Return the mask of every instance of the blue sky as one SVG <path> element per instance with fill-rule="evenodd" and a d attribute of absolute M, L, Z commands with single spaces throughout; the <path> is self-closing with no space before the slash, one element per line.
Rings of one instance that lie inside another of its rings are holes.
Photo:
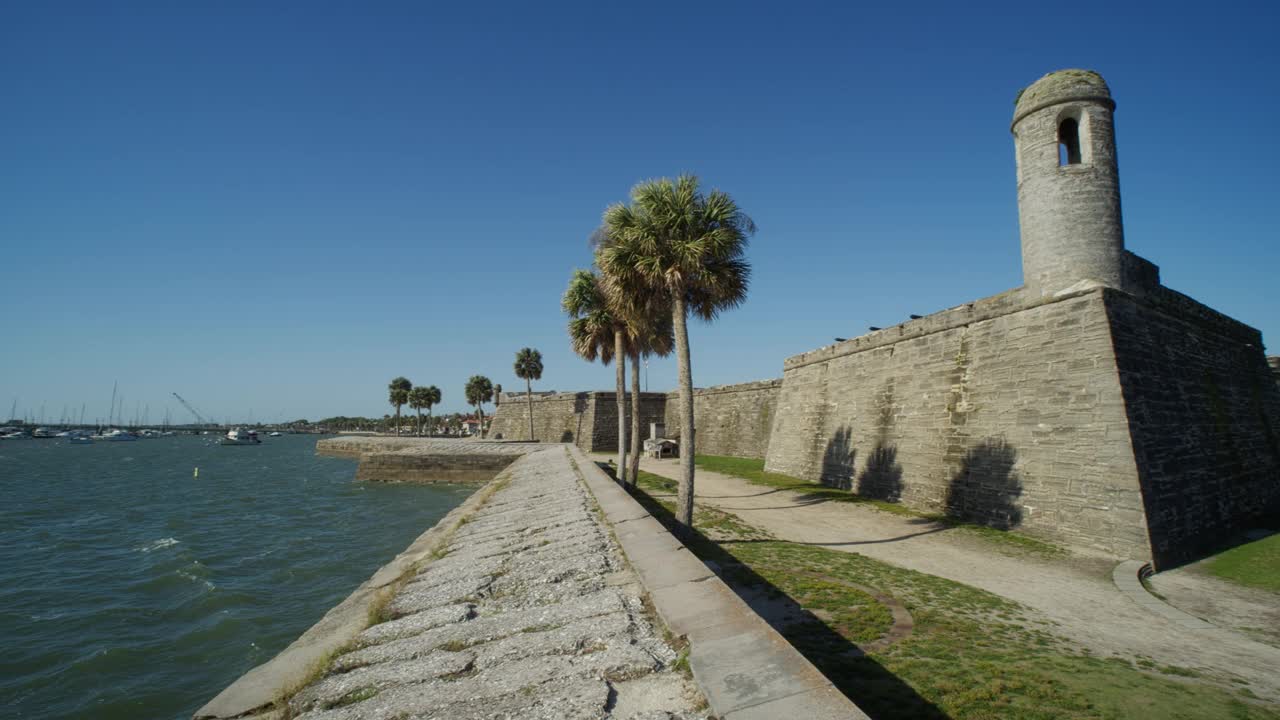
<path fill-rule="evenodd" d="M 1280 351 L 1275 295 L 1280 249 L 1276 234 L 1280 47 L 1276 4 L 1082 3 L 955 4 L 537 3 L 7 3 L 0 4 L 0 403 L 56 419 L 64 406 L 103 418 L 116 380 L 130 416 L 137 405 L 187 418 L 168 393 L 177 391 L 210 416 L 266 420 L 387 412 L 385 384 L 396 374 L 443 388 L 445 411 L 462 409 L 462 385 L 475 372 L 513 388 L 512 357 L 524 345 L 543 350 L 543 389 L 608 388 L 613 370 L 579 361 L 568 349 L 558 302 L 571 270 L 591 263 L 586 240 L 604 208 L 642 179 L 691 171 L 734 196 L 760 227 L 748 253 L 755 269 L 750 300 L 713 325 L 691 324 L 694 379 L 701 386 L 780 376 L 784 358 L 861 332 L 1009 289 L 1021 282 L 1012 140 L 1008 131 L 1016 91 L 1053 69 L 1084 66 L 1103 73 L 1118 100 L 1117 131 L 1128 248 L 1161 265 L 1164 283 L 1256 327 Z M 675 387 L 675 361 L 654 360 L 648 378 L 652 390 Z"/>

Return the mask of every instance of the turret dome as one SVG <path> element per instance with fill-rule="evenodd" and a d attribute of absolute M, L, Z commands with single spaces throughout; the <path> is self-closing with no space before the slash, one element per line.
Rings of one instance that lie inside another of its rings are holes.
<path fill-rule="evenodd" d="M 1114 111 L 1115 104 L 1107 84 L 1100 74 L 1090 70 L 1074 69 L 1065 69 L 1047 74 L 1020 92 L 1015 101 L 1014 125 L 1026 115 L 1042 108 L 1068 101 L 1090 100 L 1104 102 Z"/>

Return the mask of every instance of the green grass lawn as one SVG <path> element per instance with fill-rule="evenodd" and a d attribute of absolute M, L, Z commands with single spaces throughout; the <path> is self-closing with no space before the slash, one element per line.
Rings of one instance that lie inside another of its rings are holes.
<path fill-rule="evenodd" d="M 782 474 L 764 471 L 764 460 L 723 456 L 697 455 L 694 462 L 697 467 L 710 471 L 741 478 L 757 485 L 800 492 L 807 500 L 812 499 L 859 504 L 881 511 L 903 516 L 928 519 L 994 542 L 1012 549 L 1048 556 L 1062 555 L 1064 551 L 1057 546 L 1042 540 L 1017 533 L 960 521 L 942 514 L 920 512 L 896 503 L 865 497 L 850 491 L 830 487 Z"/>
<path fill-rule="evenodd" d="M 1274 534 L 1265 538 L 1227 550 L 1206 561 L 1203 567 L 1206 572 L 1220 578 L 1247 586 L 1280 593 L 1280 534 Z"/>
<path fill-rule="evenodd" d="M 729 584 L 800 608 L 802 619 L 778 630 L 863 710 L 878 720 L 985 719 L 1035 720 L 1057 718 L 1280 719 L 1280 710 L 1255 702 L 1246 686 L 1230 689 L 1206 681 L 1194 669 L 1158 665 L 1146 659 L 1096 658 L 1080 651 L 1021 605 L 974 587 L 883 563 L 860 555 L 782 541 L 730 514 L 710 508 L 699 508 L 694 518 L 698 531 L 688 547 L 705 561 L 712 562 Z M 637 498 L 661 521 L 671 526 L 676 481 L 642 471 Z M 874 594 L 893 596 L 911 612 L 915 627 L 907 638 L 861 655 L 856 647 L 883 636 L 893 621 L 890 613 Z"/>

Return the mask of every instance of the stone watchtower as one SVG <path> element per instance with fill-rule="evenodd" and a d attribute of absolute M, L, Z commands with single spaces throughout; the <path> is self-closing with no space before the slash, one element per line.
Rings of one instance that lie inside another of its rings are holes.
<path fill-rule="evenodd" d="M 1103 78 L 1093 71 L 1070 69 L 1047 74 L 1018 95 L 1011 129 L 1015 143 L 1024 286 L 1041 297 L 1099 285 L 1123 289 L 1125 284 L 1125 254 L 1113 118 L 1115 103 Z"/>

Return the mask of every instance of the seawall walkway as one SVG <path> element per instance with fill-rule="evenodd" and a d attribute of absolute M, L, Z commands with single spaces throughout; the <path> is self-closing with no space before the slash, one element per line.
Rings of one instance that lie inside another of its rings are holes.
<path fill-rule="evenodd" d="M 297 694 L 291 705 L 302 717 L 316 720 L 411 716 L 459 718 L 520 717 L 705 717 L 699 692 L 674 668 L 678 655 L 643 609 L 642 590 L 593 510 L 594 504 L 569 466 L 564 449 L 554 448 L 530 455 L 498 481 L 504 485 L 455 532 L 443 555 L 406 583 L 386 606 L 393 619 L 370 627 L 358 636 L 352 650 L 337 657 L 330 672 Z"/>
<path fill-rule="evenodd" d="M 322 720 L 389 718 L 626 718 L 634 720 L 755 719 L 795 715 L 817 719 L 866 717 L 608 476 L 572 446 L 524 445 L 525 453 L 276 659 L 244 676 L 198 712 L 196 718 L 248 718 L 289 717 Z M 269 701 L 289 696 L 288 711 Z"/>

